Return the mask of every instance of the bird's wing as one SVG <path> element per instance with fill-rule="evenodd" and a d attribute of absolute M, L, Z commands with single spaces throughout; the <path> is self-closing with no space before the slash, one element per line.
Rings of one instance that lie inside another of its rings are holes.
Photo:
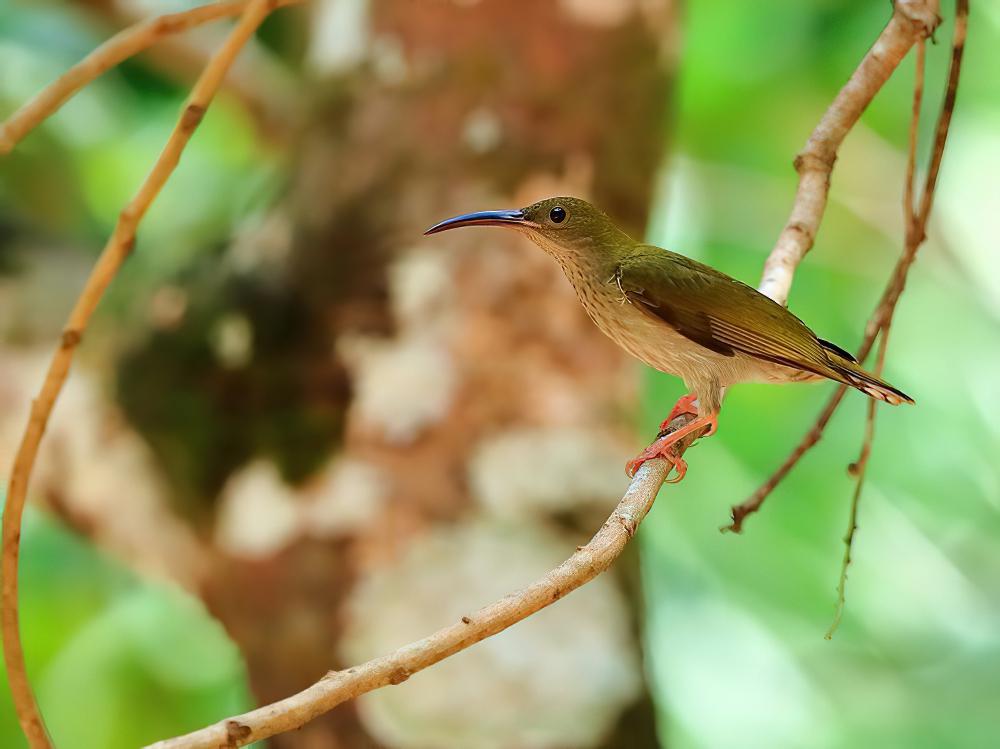
<path fill-rule="evenodd" d="M 747 285 L 699 262 L 654 246 L 641 246 L 617 265 L 616 279 L 627 298 L 649 314 L 659 319 L 693 342 L 725 356 L 732 356 L 739 352 L 764 360 L 834 378 L 824 349 L 833 346 L 817 338 L 807 326 L 785 308 Z M 841 355 L 851 356 L 837 349 Z"/>

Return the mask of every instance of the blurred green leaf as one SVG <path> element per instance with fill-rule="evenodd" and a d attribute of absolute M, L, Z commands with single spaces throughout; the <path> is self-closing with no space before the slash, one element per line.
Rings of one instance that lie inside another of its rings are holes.
<path fill-rule="evenodd" d="M 133 747 L 187 731 L 251 707 L 244 666 L 237 649 L 197 600 L 175 588 L 135 577 L 82 541 L 29 509 L 23 534 L 21 590 L 22 633 L 28 667 L 43 714 L 57 746 L 102 749 Z M 25 746 L 4 681 L 0 698 L 0 747 Z"/>

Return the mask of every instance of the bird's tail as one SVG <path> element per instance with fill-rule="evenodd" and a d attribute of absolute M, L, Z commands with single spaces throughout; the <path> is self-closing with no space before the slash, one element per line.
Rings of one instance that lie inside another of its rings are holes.
<path fill-rule="evenodd" d="M 825 350 L 830 367 L 839 376 L 835 378 L 847 385 L 854 387 L 872 398 L 896 405 L 903 403 L 913 404 L 914 400 L 903 392 L 884 380 L 865 370 L 850 353 L 827 341 L 818 340 Z"/>

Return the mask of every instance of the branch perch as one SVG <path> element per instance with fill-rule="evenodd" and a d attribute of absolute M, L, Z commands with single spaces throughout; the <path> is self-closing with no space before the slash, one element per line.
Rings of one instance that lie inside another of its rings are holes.
<path fill-rule="evenodd" d="M 401 683 L 413 674 L 502 631 L 553 603 L 606 571 L 619 556 L 651 508 L 671 465 L 660 458 L 645 462 L 637 472 L 621 501 L 589 543 L 581 547 L 563 563 L 526 588 L 505 597 L 420 640 L 403 646 L 392 653 L 342 671 L 332 671 L 307 689 L 277 702 L 222 721 L 186 735 L 158 742 L 146 749 L 211 749 L 224 746 L 240 746 L 297 728 L 344 702 L 380 688 Z M 681 415 L 671 422 L 661 439 L 693 420 L 691 415 Z M 700 436 L 703 431 L 681 439 L 676 448 L 678 457 Z"/>
<path fill-rule="evenodd" d="M 0 606 L 4 653 L 11 693 L 21 726 L 32 749 L 48 749 L 52 746 L 28 680 L 19 628 L 18 599 L 18 580 L 21 525 L 28 483 L 47 422 L 67 376 L 75 350 L 101 297 L 134 246 L 137 226 L 177 165 L 183 151 L 239 51 L 276 4 L 276 0 L 251 0 L 225 42 L 210 60 L 194 86 L 175 127 L 149 174 L 133 198 L 122 211 L 115 228 L 87 281 L 71 313 L 38 395 L 33 402 L 28 424 L 16 456 L 3 513 Z"/>

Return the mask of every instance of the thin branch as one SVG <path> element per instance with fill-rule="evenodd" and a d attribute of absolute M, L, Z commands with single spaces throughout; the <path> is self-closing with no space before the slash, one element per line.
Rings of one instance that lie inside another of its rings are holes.
<path fill-rule="evenodd" d="M 890 321 L 906 283 L 907 275 L 919 248 L 926 239 L 926 229 L 932 208 L 938 178 L 956 100 L 967 31 L 968 11 L 968 0 L 956 0 L 956 12 L 952 44 L 952 55 L 946 89 L 936 126 L 933 146 L 919 206 L 912 227 L 906 227 L 908 236 L 906 247 L 895 267 L 889 283 L 866 330 L 864 352 L 866 357 L 876 333 Z"/>
<path fill-rule="evenodd" d="M 250 0 L 230 0 L 206 5 L 141 21 L 121 31 L 106 41 L 22 106 L 0 125 L 0 156 L 10 153 L 19 141 L 58 109 L 76 93 L 103 73 L 170 36 L 218 19 L 237 15 L 245 9 Z M 276 5 L 287 5 L 300 0 L 280 0 Z"/>
<path fill-rule="evenodd" d="M 924 85 L 925 59 L 925 45 L 922 40 L 918 48 L 907 167 L 904 189 L 903 210 L 905 233 L 904 248 L 901 260 L 905 262 L 904 271 L 899 278 L 897 291 L 885 308 L 880 308 L 881 334 L 874 372 L 879 377 L 883 373 L 890 332 L 898 300 L 905 284 L 906 274 L 926 236 L 926 224 L 930 213 L 938 175 L 955 102 L 967 27 L 968 0 L 957 0 L 955 28 L 952 49 L 952 63 L 948 83 L 937 126 L 931 160 L 918 214 L 914 201 L 917 140 Z M 851 467 L 852 474 L 856 476 L 856 483 L 850 504 L 848 530 L 844 537 L 845 549 L 839 578 L 835 617 L 826 635 L 830 639 L 840 623 L 845 604 L 847 575 L 852 556 L 852 549 L 857 527 L 858 510 L 873 442 L 876 416 L 875 401 L 871 400 L 868 404 L 863 442 L 859 458 Z"/>
<path fill-rule="evenodd" d="M 826 111 L 794 163 L 800 177 L 791 214 L 765 264 L 759 290 L 781 304 L 786 304 L 795 270 L 814 243 L 827 203 L 831 174 L 838 151 L 846 135 L 913 45 L 931 34 L 939 23 L 938 0 L 897 0 L 892 17 L 862 61 Z"/>
<path fill-rule="evenodd" d="M 223 720 L 194 732 L 151 745 L 146 749 L 206 749 L 224 746 L 240 746 L 297 728 L 344 702 L 380 688 L 401 683 L 415 673 L 506 629 L 551 604 L 590 581 L 609 568 L 619 556 L 652 506 L 669 470 L 669 464 L 664 459 L 653 459 L 640 467 L 619 504 L 590 542 L 580 548 L 563 563 L 530 585 L 474 612 L 422 639 L 403 646 L 392 653 L 345 670 L 329 672 L 317 682 L 299 693 L 261 708 Z M 691 415 L 682 415 L 673 420 L 661 439 L 694 420 Z M 674 451 L 680 457 L 703 431 L 680 440 Z"/>
<path fill-rule="evenodd" d="M 915 194 L 915 178 L 920 115 L 922 109 L 925 73 L 926 51 L 926 40 L 920 40 L 917 46 L 917 53 L 914 83 L 914 90 L 909 133 L 909 146 L 906 173 L 904 179 L 903 214 L 906 234 L 906 244 L 911 243 L 909 237 L 916 223 Z"/>
<path fill-rule="evenodd" d="M 856 532 L 859 507 L 874 439 L 876 415 L 876 402 L 870 399 L 867 404 L 864 434 L 858 459 L 849 466 L 849 473 L 855 477 L 855 486 L 849 506 L 848 526 L 843 539 L 845 547 L 838 582 L 834 618 L 824 638 L 830 640 L 840 624 L 846 602 L 846 586 Z M 917 143 L 924 86 L 926 47 L 925 40 L 921 40 L 918 45 L 910 129 L 909 146 L 903 196 L 904 246 L 903 257 L 912 256 L 918 244 L 914 239 L 917 235 L 917 219 L 914 201 Z M 878 377 L 883 373 L 892 319 L 891 309 L 882 329 L 874 372 Z"/>
<path fill-rule="evenodd" d="M 843 540 L 845 547 L 837 588 L 837 595 L 834 618 L 824 638 L 830 640 L 841 622 L 846 600 L 846 589 L 848 570 L 852 560 L 853 543 L 857 529 L 857 521 L 859 505 L 874 438 L 876 402 L 873 398 L 867 402 L 867 407 L 864 436 L 858 459 L 849 466 L 849 473 L 857 478 L 849 507 L 848 527 Z M 888 336 L 888 328 L 885 329 L 880 342 L 875 373 L 880 376 L 884 365 Z"/>
<path fill-rule="evenodd" d="M 18 576 L 21 523 L 28 484 L 40 442 L 56 400 L 66 379 L 75 350 L 102 295 L 133 248 L 137 226 L 175 168 L 184 149 L 239 51 L 276 4 L 274 0 L 252 0 L 222 46 L 210 60 L 195 84 L 177 123 L 155 164 L 136 194 L 121 213 L 116 226 L 88 279 L 71 313 L 38 395 L 33 402 L 29 420 L 12 469 L 2 523 L 2 588 L 0 592 L 1 618 L 4 652 L 11 693 L 22 728 L 32 749 L 52 747 L 27 677 L 19 627 L 18 602 Z"/>
<path fill-rule="evenodd" d="M 719 529 L 725 532 L 741 533 L 745 517 L 758 511 L 764 501 L 810 449 L 820 440 L 826 427 L 847 391 L 847 386 L 839 385 L 814 424 L 777 470 L 746 500 L 731 508 L 731 523 Z M 858 356 L 859 361 L 863 361 L 863 357 Z"/>
<path fill-rule="evenodd" d="M 856 358 L 862 362 L 866 359 L 879 332 L 887 329 L 906 283 L 907 275 L 926 236 L 926 228 L 933 203 L 933 199 L 956 98 L 967 28 L 968 0 L 957 0 L 952 46 L 952 57 L 946 91 L 937 123 L 934 142 L 919 208 L 912 223 L 908 221 L 906 225 L 906 245 L 868 322 Z M 739 533 L 747 516 L 757 512 L 767 497 L 801 459 L 821 438 L 826 426 L 846 393 L 846 386 L 838 386 L 814 424 L 778 469 L 747 500 L 731 508 L 732 523 L 721 530 Z M 918 50 L 918 66 L 922 66 L 922 58 Z M 911 144 L 915 142 L 911 126 Z M 907 200 L 912 199 L 912 189 Z M 907 179 L 911 175 L 908 166 Z"/>

